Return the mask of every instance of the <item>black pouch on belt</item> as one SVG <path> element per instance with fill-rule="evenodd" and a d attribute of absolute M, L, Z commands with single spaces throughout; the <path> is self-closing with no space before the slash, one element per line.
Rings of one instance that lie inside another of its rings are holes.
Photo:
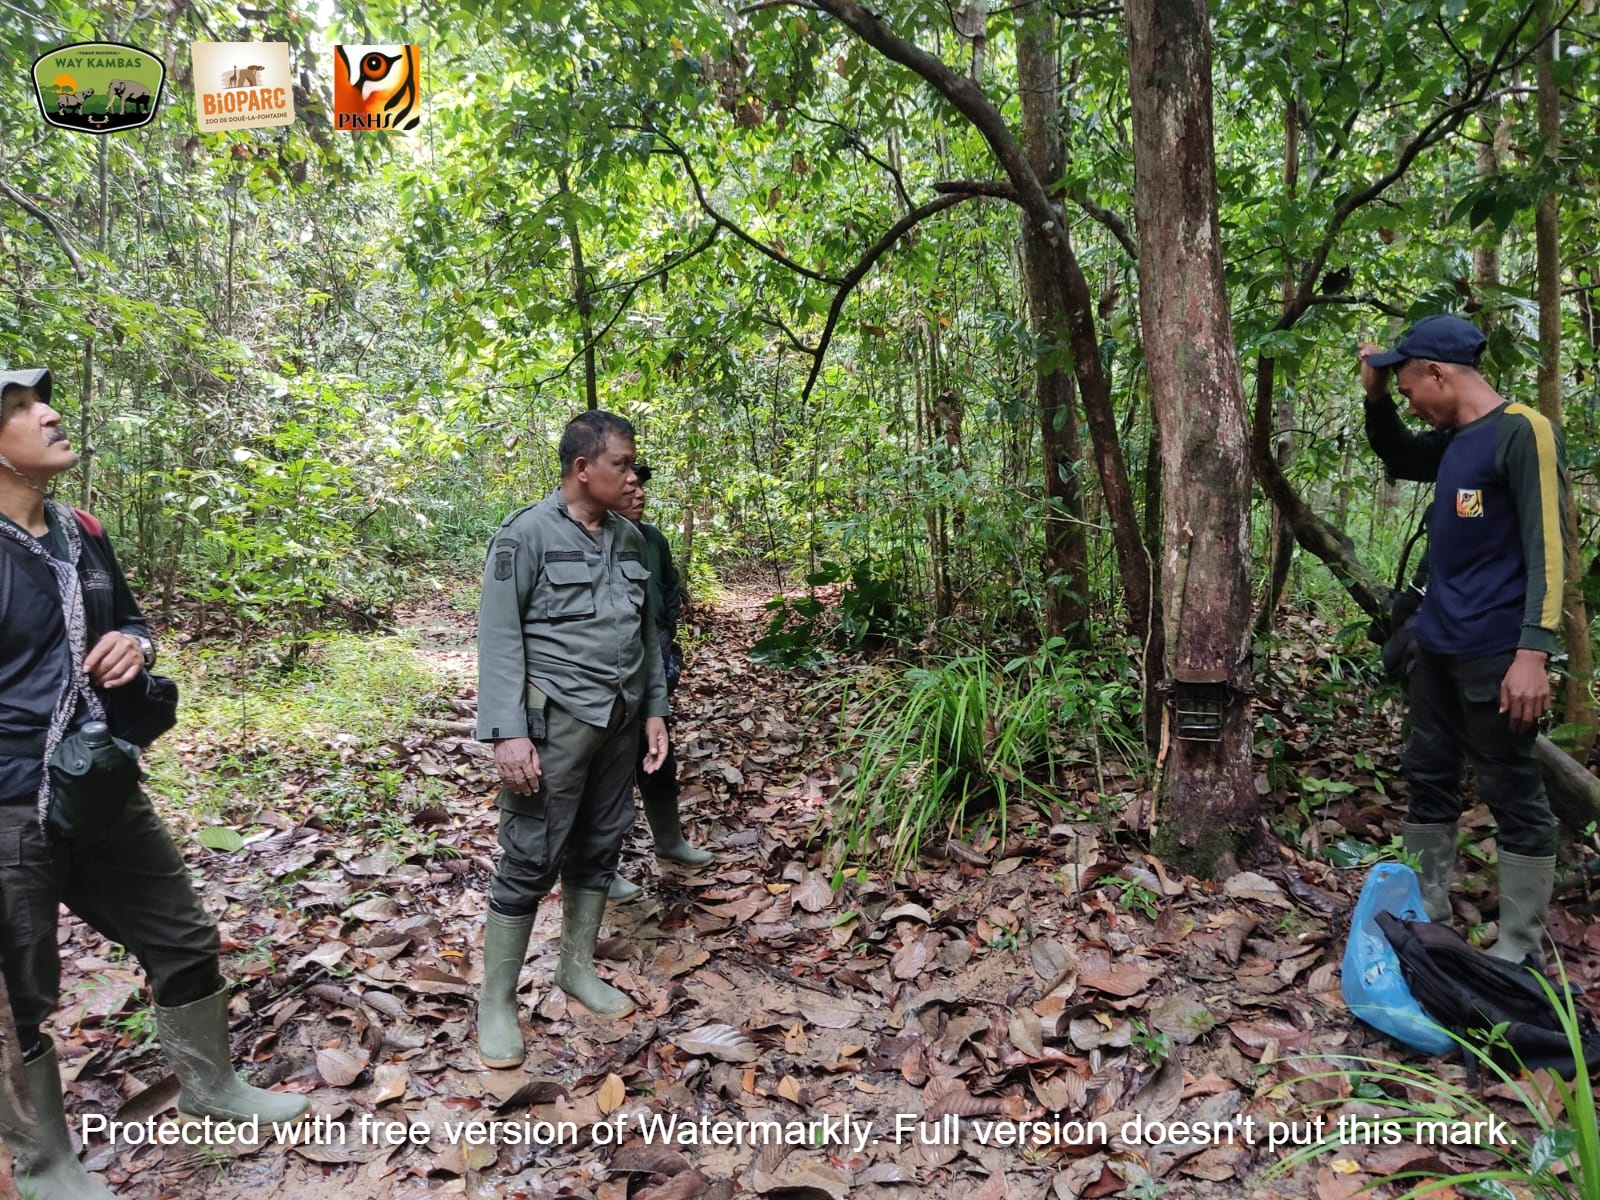
<path fill-rule="evenodd" d="M 67 838 L 81 838 L 108 828 L 121 816 L 127 804 L 135 797 L 142 777 L 139 748 L 122 739 L 113 737 L 96 745 L 80 729 L 64 737 L 47 764 L 51 777 L 51 796 L 48 823 L 53 832 Z"/>

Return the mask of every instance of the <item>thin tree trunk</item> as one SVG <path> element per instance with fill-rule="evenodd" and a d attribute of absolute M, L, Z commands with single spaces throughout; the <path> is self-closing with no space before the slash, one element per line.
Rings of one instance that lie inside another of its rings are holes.
<path fill-rule="evenodd" d="M 563 214 L 572 260 L 574 302 L 580 318 L 581 353 L 584 363 L 584 400 L 588 411 L 598 409 L 596 356 L 592 321 L 593 303 L 583 252 L 581 234 L 576 217 L 569 204 L 564 206 Z M 564 194 L 568 189 L 564 173 L 559 180 Z"/>
<path fill-rule="evenodd" d="M 1088 641 L 1088 579 L 1085 529 L 1077 472 L 1081 451 L 1078 436 L 1074 379 L 1056 347 L 1067 341 L 1065 299 L 1048 271 L 1048 247 L 1024 217 L 1022 224 L 1022 271 L 1036 353 L 1035 378 L 1042 443 L 1046 506 L 1043 561 L 1047 634 L 1083 647 Z M 1061 81 L 1055 46 L 1056 18 L 1041 0 L 1027 0 L 1016 8 L 1018 74 L 1023 118 L 1023 144 L 1032 169 L 1041 179 L 1053 181 L 1061 176 L 1066 156 L 1059 124 Z"/>
<path fill-rule="evenodd" d="M 1255 636 L 1264 636 L 1273 630 L 1277 610 L 1289 575 L 1296 543 L 1292 524 L 1279 506 L 1274 503 L 1271 509 L 1269 540 L 1269 578 L 1254 626 Z M 1295 421 L 1295 401 L 1292 374 L 1286 370 L 1285 385 L 1277 389 L 1274 409 L 1273 454 L 1280 469 L 1288 466 L 1293 454 L 1293 429 Z M 1284 186 L 1287 198 L 1292 202 L 1297 193 L 1299 169 L 1299 124 L 1297 98 L 1291 94 L 1285 104 Z M 1282 295 L 1285 307 L 1292 301 L 1296 285 L 1294 263 L 1286 259 Z"/>
<path fill-rule="evenodd" d="M 1234 851 L 1254 834 L 1257 803 L 1252 777 L 1252 729 L 1246 697 L 1250 679 L 1249 492 L 1249 436 L 1224 283 L 1213 147 L 1210 26 L 1205 0 L 1126 0 L 1134 136 L 1135 208 L 1141 240 L 1139 263 L 1141 322 L 1154 411 L 1163 433 L 1164 520 L 1161 588 L 1170 635 L 1164 661 L 1170 681 L 1179 689 L 1190 682 L 1221 687 L 1220 739 L 1211 742 L 1171 737 L 1160 783 L 1162 817 L 1154 837 L 1157 851 L 1197 875 L 1216 876 L 1232 869 Z"/>
<path fill-rule="evenodd" d="M 1578 547 L 1575 497 L 1569 487 L 1562 519 L 1567 535 L 1563 611 L 1563 638 L 1569 659 L 1565 685 L 1565 722 L 1575 727 L 1579 761 L 1587 761 L 1596 736 L 1596 707 L 1592 689 L 1594 665 L 1585 600 L 1579 586 L 1583 570 Z M 1558 193 L 1552 186 L 1540 197 L 1535 216 L 1540 341 L 1541 353 L 1537 377 L 1540 410 L 1558 429 L 1562 421 L 1561 384 L 1561 304 Z M 1553 28 L 1537 48 L 1537 108 L 1543 155 L 1554 163 L 1560 155 L 1560 94 L 1552 74 L 1558 33 Z M 1549 28 L 1554 7 L 1547 3 L 1541 10 L 1542 27 Z"/>

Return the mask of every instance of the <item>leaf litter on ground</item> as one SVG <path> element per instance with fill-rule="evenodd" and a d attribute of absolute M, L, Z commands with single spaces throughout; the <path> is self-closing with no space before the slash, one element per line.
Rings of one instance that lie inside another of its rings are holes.
<path fill-rule="evenodd" d="M 223 1200 L 281 1194 L 308 1200 L 433 1194 L 690 1198 L 747 1192 L 778 1197 L 1173 1196 L 1330 1197 L 1422 1159 L 1384 1147 L 1354 1148 L 1329 1167 L 1266 1180 L 1266 1146 L 1123 1137 L 1129 1123 L 1287 1121 L 1341 1093 L 1299 1056 L 1403 1054 L 1354 1022 L 1339 1002 L 1337 974 L 1346 918 L 1363 875 L 1317 855 L 1353 837 L 1378 842 L 1398 821 L 1379 786 L 1394 775 L 1393 713 L 1337 714 L 1364 744 L 1334 738 L 1301 700 L 1261 703 L 1282 735 L 1277 769 L 1352 787 L 1309 789 L 1295 812 L 1293 784 L 1268 783 L 1268 806 L 1305 824 L 1220 887 L 1176 875 L 1149 855 L 1127 820 L 1080 821 L 1067 806 L 1040 808 L 1037 835 L 999 840 L 980 823 L 896 876 L 851 868 L 835 892 L 825 813 L 848 765 L 836 761 L 838 713 L 818 699 L 815 683 L 748 660 L 763 608 L 739 595 L 693 612 L 695 647 L 674 707 L 686 828 L 718 861 L 702 872 L 657 866 L 642 821 L 627 841 L 621 870 L 648 889 L 643 902 L 609 909 L 599 959 L 641 1007 L 630 1020 L 596 1021 L 552 985 L 559 904 L 541 907 L 519 994 L 530 1054 L 520 1071 L 484 1071 L 476 1060 L 472 1023 L 488 885 L 496 855 L 492 757 L 472 737 L 472 620 L 441 605 L 406 615 L 441 680 L 438 714 L 381 741 L 333 740 L 309 757 L 281 744 L 218 746 L 179 739 L 190 778 L 224 759 L 275 755 L 279 795 L 241 815 L 241 845 L 202 832 L 174 797 L 159 797 L 222 929 L 237 1063 L 261 1082 L 310 1095 L 329 1137 L 224 1160 L 182 1149 L 90 1143 L 87 1160 L 125 1197 Z M 173 1103 L 175 1084 L 153 1047 L 133 964 L 81 923 L 63 920 L 64 1002 L 56 1026 L 72 1112 L 155 1114 Z M 1600 934 L 1569 914 L 1552 923 L 1574 978 L 1595 980 Z M 803 1129 L 807 1144 L 718 1143 L 713 1122 Z M 381 811 L 325 809 L 334 781 L 392 799 Z M 1303 687 L 1327 658 L 1281 650 L 1271 671 Z M 1440 1171 L 1476 1162 L 1472 1149 L 1429 1149 Z M 1111 784 L 1134 803 L 1149 783 L 1128 776 Z M 1327 632 L 1296 617 L 1308 645 Z"/>

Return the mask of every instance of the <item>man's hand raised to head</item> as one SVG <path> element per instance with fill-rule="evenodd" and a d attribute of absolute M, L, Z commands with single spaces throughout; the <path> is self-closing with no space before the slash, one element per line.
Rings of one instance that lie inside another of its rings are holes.
<path fill-rule="evenodd" d="M 527 738 L 508 738 L 496 742 L 494 751 L 495 763 L 503 785 L 514 794 L 531 795 L 539 790 L 542 770 L 537 752 L 531 740 Z"/>
<path fill-rule="evenodd" d="M 1551 697 L 1546 655 L 1541 650 L 1519 649 L 1501 685 L 1499 711 L 1508 715 L 1511 730 L 1515 733 L 1525 733 L 1532 729 L 1549 709 Z"/>
<path fill-rule="evenodd" d="M 647 717 L 645 724 L 645 735 L 648 748 L 642 764 L 644 772 L 653 774 L 660 768 L 666 759 L 668 748 L 668 736 L 665 721 L 662 717 Z"/>
<path fill-rule="evenodd" d="M 1371 399 L 1387 393 L 1391 368 L 1375 368 L 1366 361 L 1369 356 L 1383 352 L 1384 347 L 1368 342 L 1361 342 L 1358 347 L 1360 366 L 1360 380 L 1364 393 Z"/>

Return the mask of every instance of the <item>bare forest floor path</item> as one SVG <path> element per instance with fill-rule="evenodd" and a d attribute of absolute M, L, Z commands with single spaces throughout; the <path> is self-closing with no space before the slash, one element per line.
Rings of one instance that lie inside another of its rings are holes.
<path fill-rule="evenodd" d="M 313 1096 L 318 1142 L 289 1148 L 268 1135 L 258 1150 L 115 1145 L 93 1137 L 87 1161 L 130 1200 L 334 1200 L 444 1195 L 668 1200 L 750 1193 L 796 1200 L 1114 1196 L 1343 1198 L 1388 1170 L 1450 1168 L 1473 1160 L 1471 1150 L 1373 1146 L 1272 1176 L 1268 1124 L 1309 1119 L 1302 1105 L 1352 1096 L 1351 1080 L 1319 1077 L 1318 1053 L 1400 1054 L 1351 1020 L 1339 998 L 1339 957 L 1361 870 L 1337 870 L 1281 845 L 1220 888 L 1173 875 L 1149 855 L 1137 826 L 1150 801 L 1130 779 L 1082 783 L 1092 822 L 1048 812 L 1013 824 L 1009 843 L 980 834 L 897 878 L 852 872 L 836 892 L 825 860 L 828 802 L 840 786 L 837 689 L 750 662 L 765 596 L 733 594 L 687 621 L 691 654 L 674 710 L 685 820 L 693 840 L 717 851 L 713 869 L 658 872 L 642 820 L 624 850 L 624 873 L 648 886 L 644 902 L 610 909 L 601 949 L 609 976 L 641 1005 L 627 1021 L 596 1020 L 552 985 L 558 904 L 542 909 L 521 990 L 530 1052 L 523 1071 L 484 1071 L 476 1060 L 473 1017 L 487 889 L 496 854 L 491 757 L 473 736 L 473 618 L 443 604 L 412 609 L 400 623 L 443 680 L 436 711 L 393 741 L 339 748 L 353 780 L 384 778 L 389 810 L 354 841 L 303 802 L 292 748 L 262 748 L 284 756 L 282 800 L 253 813 L 243 847 L 229 854 L 202 848 L 184 804 L 169 795 L 164 807 L 222 925 L 227 972 L 240 982 L 233 1009 L 235 1058 L 260 1080 Z M 140 1121 L 169 1109 L 176 1087 L 153 1046 L 136 968 L 78 922 L 63 919 L 64 1002 L 58 1031 L 72 1112 Z M 1393 829 L 1368 767 L 1345 749 L 1300 745 L 1315 774 L 1350 786 L 1324 790 L 1317 831 Z M 1258 1141 L 1218 1145 L 1124 1136 L 1130 1121 L 1223 1123 L 1253 1116 Z M 1556 926 L 1577 977 L 1593 980 L 1600 938 L 1582 919 Z M 1367 751 L 1392 769 L 1392 716 L 1377 715 Z M 760 1146 L 746 1122 L 766 1122 L 800 1144 Z M 1294 712 L 1275 713 L 1294 750 Z"/>

